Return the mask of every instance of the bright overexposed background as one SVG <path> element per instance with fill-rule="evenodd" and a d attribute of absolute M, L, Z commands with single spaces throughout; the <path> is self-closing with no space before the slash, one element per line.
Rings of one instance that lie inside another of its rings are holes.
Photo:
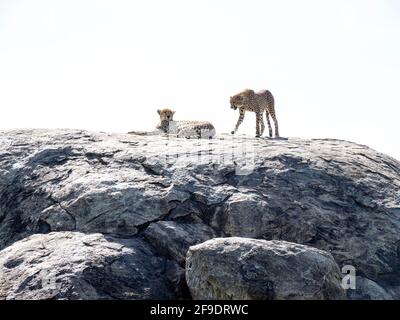
<path fill-rule="evenodd" d="M 0 129 L 21 128 L 74 128 L 115 132 L 153 129 L 158 121 L 157 108 L 170 107 L 176 110 L 176 120 L 212 120 L 219 133 L 233 130 L 238 114 L 229 107 L 229 96 L 245 88 L 268 89 L 274 94 L 281 135 L 309 138 L 340 138 L 365 144 L 400 159 L 400 0 L 301 0 L 241 0 L 149 0 L 143 1 L 97 0 L 0 0 Z M 239 132 L 255 135 L 255 116 L 248 113 Z"/>

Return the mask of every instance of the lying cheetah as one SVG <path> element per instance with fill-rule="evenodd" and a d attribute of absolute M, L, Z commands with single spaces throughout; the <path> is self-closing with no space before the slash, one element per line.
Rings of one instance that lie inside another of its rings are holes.
<path fill-rule="evenodd" d="M 173 135 L 178 137 L 193 138 L 212 138 L 216 132 L 214 127 L 211 123 L 207 122 L 197 121 L 178 121 L 172 120 L 175 112 L 167 108 L 161 110 L 157 110 L 160 117 L 160 123 L 156 126 L 156 130 L 148 132 L 142 132 L 134 131 L 128 132 L 129 134 L 144 135 L 160 135 L 164 134 Z"/>
<path fill-rule="evenodd" d="M 279 137 L 278 121 L 277 121 L 275 112 L 274 103 L 274 98 L 270 91 L 266 90 L 261 91 L 257 93 L 250 89 L 247 89 L 231 97 L 230 96 L 230 100 L 231 108 L 235 110 L 239 107 L 239 118 L 236 124 L 234 131 L 230 132 L 233 134 L 236 133 L 238 129 L 244 118 L 245 112 L 247 111 L 256 112 L 256 137 L 260 137 L 263 133 L 265 128 L 263 118 L 263 113 L 265 110 L 267 122 L 269 130 L 269 136 L 272 137 L 272 129 L 270 121 L 269 116 L 273 119 L 275 128 L 275 136 Z M 261 132 L 259 131 L 261 126 Z"/>
<path fill-rule="evenodd" d="M 191 137 L 200 138 L 212 138 L 216 132 L 214 126 L 210 122 L 196 121 L 178 121 L 172 120 L 175 112 L 167 108 L 161 110 L 157 110 L 160 117 L 160 124 L 155 128 L 162 131 L 165 133 L 176 135 L 179 137 L 193 138 Z"/>

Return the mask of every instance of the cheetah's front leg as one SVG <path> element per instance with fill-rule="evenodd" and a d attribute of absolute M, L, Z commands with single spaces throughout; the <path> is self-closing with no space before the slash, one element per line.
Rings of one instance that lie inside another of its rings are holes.
<path fill-rule="evenodd" d="M 243 121 L 245 113 L 245 110 L 241 109 L 239 109 L 239 118 L 236 124 L 234 131 L 231 132 L 231 134 L 235 134 L 237 131 L 240 125 Z"/>

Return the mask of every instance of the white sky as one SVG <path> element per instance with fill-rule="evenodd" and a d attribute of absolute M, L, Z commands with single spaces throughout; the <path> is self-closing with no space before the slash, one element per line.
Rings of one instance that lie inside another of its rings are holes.
<path fill-rule="evenodd" d="M 400 0 L 336 0 L 328 1 L 294 0 L 254 1 L 216 0 L 105 1 L 95 0 L 0 0 L 0 129 L 35 127 L 48 128 L 75 128 L 116 132 L 153 129 L 158 121 L 157 108 L 170 107 L 176 110 L 176 120 L 200 119 L 213 121 L 218 132 L 230 132 L 239 115 L 229 107 L 229 96 L 245 88 L 268 89 L 274 94 L 281 135 L 309 138 L 340 138 L 365 144 L 400 159 L 399 129 L 400 121 Z M 255 134 L 255 114 L 247 114 L 239 133 Z"/>

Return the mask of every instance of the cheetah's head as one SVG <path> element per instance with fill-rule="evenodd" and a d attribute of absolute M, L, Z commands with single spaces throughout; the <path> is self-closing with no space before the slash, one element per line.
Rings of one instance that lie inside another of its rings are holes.
<path fill-rule="evenodd" d="M 240 95 L 234 95 L 236 96 L 231 96 L 230 98 L 230 102 L 231 108 L 235 110 L 243 104 L 243 97 Z"/>
<path fill-rule="evenodd" d="M 170 109 L 166 108 L 161 110 L 159 108 L 157 111 L 159 115 L 161 121 L 171 121 L 173 120 L 173 116 L 175 112 Z"/>
<path fill-rule="evenodd" d="M 235 95 L 230 97 L 230 104 L 232 109 L 236 110 L 236 109 L 241 107 L 246 104 L 246 100 L 254 94 L 254 91 L 250 89 L 247 89 Z"/>

